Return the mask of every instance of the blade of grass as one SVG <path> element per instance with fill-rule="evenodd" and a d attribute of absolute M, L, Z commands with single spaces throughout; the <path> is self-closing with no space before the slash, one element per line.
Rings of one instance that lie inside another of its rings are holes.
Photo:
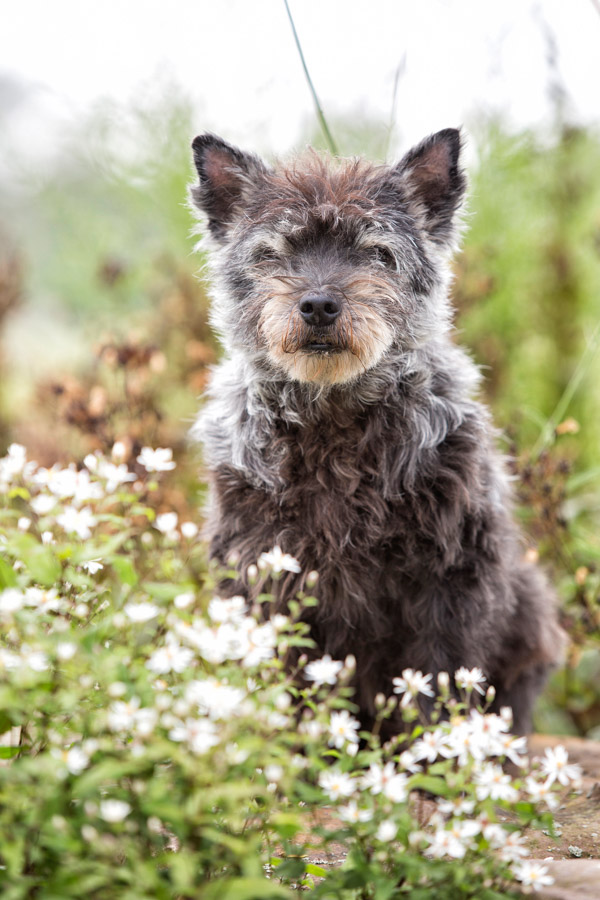
<path fill-rule="evenodd" d="M 314 86 L 307 66 L 291 12 L 289 7 L 288 0 L 283 0 L 291 26 L 294 38 L 300 57 L 303 68 L 313 99 L 317 116 L 327 144 L 332 154 L 338 156 L 338 149 L 329 128 Z"/>
<path fill-rule="evenodd" d="M 570 403 L 582 380 L 587 372 L 600 345 L 600 322 L 596 327 L 588 344 L 574 372 L 564 390 L 554 411 L 545 424 L 538 440 L 532 449 L 532 457 L 536 458 L 553 440 L 557 425 L 562 421 Z"/>

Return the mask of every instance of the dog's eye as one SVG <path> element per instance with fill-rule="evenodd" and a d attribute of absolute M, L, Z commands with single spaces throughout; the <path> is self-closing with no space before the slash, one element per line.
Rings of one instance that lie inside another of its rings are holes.
<path fill-rule="evenodd" d="M 396 261 L 394 256 L 388 248 L 377 245 L 370 248 L 370 252 L 374 260 L 389 268 L 396 269 Z"/>

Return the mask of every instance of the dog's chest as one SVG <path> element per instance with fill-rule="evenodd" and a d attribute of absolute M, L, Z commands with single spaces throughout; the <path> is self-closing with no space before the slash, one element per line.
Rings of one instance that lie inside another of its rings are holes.
<path fill-rule="evenodd" d="M 377 442 L 370 440 L 362 420 L 342 424 L 324 421 L 315 424 L 282 428 L 279 435 L 281 458 L 279 473 L 282 479 L 282 486 L 278 491 L 278 503 L 318 539 L 336 547 L 373 545 L 382 539 L 391 524 L 391 507 L 384 495 L 377 450 Z"/>

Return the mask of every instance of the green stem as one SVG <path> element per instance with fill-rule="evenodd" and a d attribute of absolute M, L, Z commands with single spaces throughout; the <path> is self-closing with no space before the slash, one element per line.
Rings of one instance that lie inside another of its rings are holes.
<path fill-rule="evenodd" d="M 318 118 L 327 144 L 332 154 L 338 156 L 338 150 L 333 137 L 330 131 L 308 70 L 302 49 L 291 12 L 289 7 L 288 0 L 284 0 L 285 6 L 291 26 L 294 38 L 300 57 L 304 71 L 312 96 Z"/>

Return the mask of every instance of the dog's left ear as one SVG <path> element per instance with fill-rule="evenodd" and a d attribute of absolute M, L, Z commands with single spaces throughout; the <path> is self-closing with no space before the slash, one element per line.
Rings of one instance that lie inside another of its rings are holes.
<path fill-rule="evenodd" d="M 266 167 L 258 157 L 238 150 L 214 134 L 206 133 L 195 138 L 192 144 L 195 165 L 199 176 L 199 184 L 191 187 L 191 197 L 196 206 L 206 213 L 210 230 L 213 236 L 221 241 L 225 240 L 229 228 L 241 214 L 247 196 L 262 174 L 267 172 Z"/>
<path fill-rule="evenodd" d="M 399 177 L 408 202 L 432 238 L 441 243 L 451 242 L 455 231 L 455 215 L 462 201 L 466 187 L 466 178 L 459 164 L 461 145 L 461 135 L 457 129 L 445 129 L 430 136 L 408 152 L 392 171 Z"/>

